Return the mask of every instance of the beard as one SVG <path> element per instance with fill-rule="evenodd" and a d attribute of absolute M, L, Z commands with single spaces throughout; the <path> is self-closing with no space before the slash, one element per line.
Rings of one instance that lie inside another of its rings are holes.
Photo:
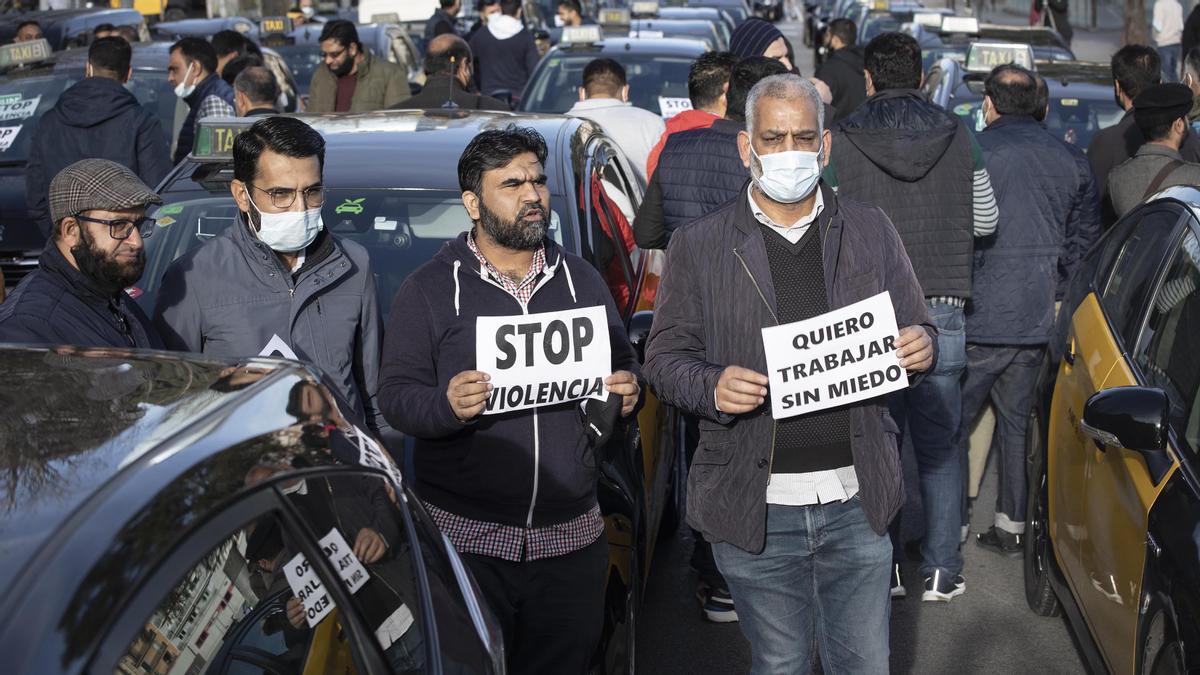
<path fill-rule="evenodd" d="M 480 224 L 483 230 L 499 245 L 507 249 L 523 251 L 534 250 L 541 246 L 548 228 L 546 211 L 541 204 L 524 204 L 514 220 L 505 220 L 487 208 L 481 199 L 479 206 L 480 210 Z M 525 216 L 539 209 L 542 213 L 542 219 L 535 221 L 524 221 Z"/>
<path fill-rule="evenodd" d="M 354 58 L 348 54 L 347 54 L 340 65 L 335 68 L 333 67 L 329 67 L 334 76 L 339 78 L 349 74 L 353 67 L 354 63 Z"/>
<path fill-rule="evenodd" d="M 133 285 L 141 278 L 145 264 L 145 249 L 139 249 L 136 260 L 130 263 L 119 262 L 116 258 L 116 254 L 120 247 L 111 253 L 98 249 L 87 230 L 80 227 L 81 242 L 70 249 L 81 273 L 95 282 L 107 293 L 114 294 Z"/>

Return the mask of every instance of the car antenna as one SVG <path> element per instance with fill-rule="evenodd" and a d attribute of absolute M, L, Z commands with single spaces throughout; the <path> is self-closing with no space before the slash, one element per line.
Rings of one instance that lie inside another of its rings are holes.
<path fill-rule="evenodd" d="M 457 57 L 452 55 L 450 58 L 451 64 L 451 68 L 450 72 L 453 73 L 449 84 L 448 97 L 446 101 L 441 106 L 442 109 L 456 109 L 460 107 L 453 99 L 454 84 L 457 78 Z"/>

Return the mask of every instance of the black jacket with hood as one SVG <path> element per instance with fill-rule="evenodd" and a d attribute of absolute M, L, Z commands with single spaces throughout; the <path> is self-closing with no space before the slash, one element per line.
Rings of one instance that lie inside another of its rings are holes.
<path fill-rule="evenodd" d="M 857 45 L 836 50 L 819 66 L 814 76 L 826 83 L 831 90 L 834 115 L 830 123 L 835 123 L 853 113 L 866 99 L 865 79 L 864 72 L 865 65 L 863 48 Z"/>
<path fill-rule="evenodd" d="M 463 235 L 445 244 L 433 259 L 414 271 L 403 283 L 393 302 L 385 333 L 379 400 L 384 416 L 394 428 L 414 438 L 415 486 L 422 498 L 440 508 L 471 519 L 520 527 L 539 527 L 566 522 L 588 511 L 597 501 L 598 460 L 590 449 L 577 403 L 562 403 L 508 413 L 480 416 L 464 425 L 454 414 L 445 393 L 450 380 L 461 372 L 476 369 L 476 325 L 478 317 L 530 314 L 599 306 L 606 308 L 613 371 L 624 370 L 639 374 L 641 370 L 607 285 L 592 265 L 545 239 L 546 268 L 526 307 L 485 274 Z"/>
<path fill-rule="evenodd" d="M 925 295 L 970 298 L 973 261 L 974 201 L 973 185 L 975 162 L 969 131 L 958 117 L 927 101 L 918 90 L 885 90 L 867 99 L 856 111 L 834 127 L 831 160 L 840 196 L 880 207 L 896 226 Z"/>
<path fill-rule="evenodd" d="M 157 117 L 139 103 L 135 96 L 116 80 L 103 77 L 88 77 L 73 85 L 63 93 L 56 104 L 41 117 L 33 136 L 27 167 L 26 194 L 30 215 L 48 237 L 52 228 L 48 210 L 48 187 L 54 176 L 72 163 L 87 158 L 108 159 L 127 167 L 152 189 L 165 177 L 172 167 L 166 136 Z"/>

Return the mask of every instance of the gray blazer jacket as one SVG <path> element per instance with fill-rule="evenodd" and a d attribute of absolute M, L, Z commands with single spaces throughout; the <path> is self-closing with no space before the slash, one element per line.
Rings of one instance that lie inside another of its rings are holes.
<path fill-rule="evenodd" d="M 1108 191 L 1117 217 L 1122 217 L 1142 201 L 1146 190 L 1154 178 L 1165 165 L 1173 159 L 1182 161 L 1180 152 L 1159 144 L 1145 143 L 1138 150 L 1134 156 L 1116 167 L 1108 175 Z M 1172 186 L 1183 185 L 1200 186 L 1200 164 L 1186 162 L 1171 172 L 1161 184 L 1158 190 Z"/>
<path fill-rule="evenodd" d="M 775 424 L 768 404 L 751 413 L 735 417 L 715 410 L 714 390 L 721 373 L 730 364 L 767 373 L 761 328 L 775 325 L 776 297 L 762 235 L 748 204 L 745 185 L 735 198 L 714 212 L 677 230 L 670 241 L 643 371 L 661 400 L 699 418 L 700 439 L 688 480 L 688 522 L 712 542 L 727 542 L 752 553 L 761 552 L 765 543 L 766 497 Z M 889 290 L 899 327 L 921 325 L 935 340 L 937 334 L 902 242 L 888 217 L 876 207 L 842 199 L 822 183 L 825 208 L 815 224 L 821 228 L 826 291 L 830 308 L 836 309 Z M 876 397 L 850 408 L 854 466 L 859 479 L 862 508 L 873 530 L 882 535 L 905 499 L 897 444 L 898 428 L 888 411 L 886 397 Z"/>

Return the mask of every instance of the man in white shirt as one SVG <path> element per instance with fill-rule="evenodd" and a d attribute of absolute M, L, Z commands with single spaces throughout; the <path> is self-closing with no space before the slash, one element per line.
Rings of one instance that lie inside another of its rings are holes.
<path fill-rule="evenodd" d="M 629 101 L 629 89 L 624 68 L 615 59 L 599 58 L 590 62 L 583 71 L 583 85 L 579 90 L 579 102 L 564 114 L 590 120 L 600 125 L 624 153 L 635 170 L 646 180 L 645 170 L 650 152 L 665 131 L 665 124 L 659 116 L 632 105 Z"/>
<path fill-rule="evenodd" d="M 1155 46 L 1160 55 L 1162 63 L 1163 79 L 1167 82 L 1178 82 L 1180 77 L 1181 41 L 1184 24 L 1183 10 L 1179 0 L 1156 0 L 1153 7 L 1152 24 L 1152 35 Z"/>

